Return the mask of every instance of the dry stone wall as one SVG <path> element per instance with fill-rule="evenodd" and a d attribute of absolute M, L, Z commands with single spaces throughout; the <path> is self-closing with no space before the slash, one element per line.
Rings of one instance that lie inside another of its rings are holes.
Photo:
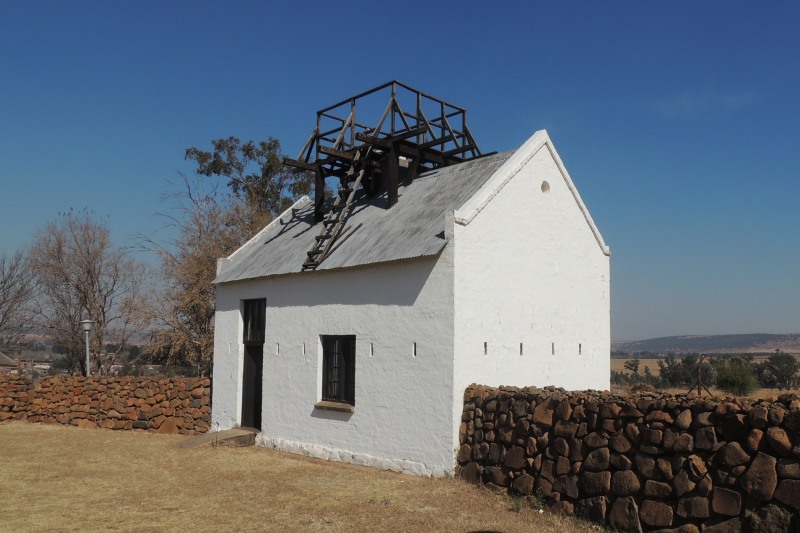
<path fill-rule="evenodd" d="M 210 379 L 204 378 L 89 377 L 55 376 L 36 380 L 14 375 L 0 375 L 0 421 L 17 420 L 123 430 L 146 430 L 161 433 L 186 434 L 204 433 L 210 428 Z"/>
<path fill-rule="evenodd" d="M 550 387 L 543 389 L 470 385 L 465 392 L 457 472 L 466 481 L 535 498 L 554 512 L 577 515 L 624 531 L 699 532 L 800 532 L 800 398 L 795 394 L 780 395 L 776 401 L 735 399 L 715 400 L 678 395 L 647 393 L 622 397 L 603 391 L 568 392 Z"/>

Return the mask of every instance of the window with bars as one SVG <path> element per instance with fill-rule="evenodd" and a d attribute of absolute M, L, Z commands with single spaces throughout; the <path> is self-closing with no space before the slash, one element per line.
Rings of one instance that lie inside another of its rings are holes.
<path fill-rule="evenodd" d="M 345 335 L 341 336 L 321 335 L 323 354 L 322 399 L 328 401 L 343 402 L 351 405 L 355 405 L 355 353 L 356 339 L 355 335 Z"/>

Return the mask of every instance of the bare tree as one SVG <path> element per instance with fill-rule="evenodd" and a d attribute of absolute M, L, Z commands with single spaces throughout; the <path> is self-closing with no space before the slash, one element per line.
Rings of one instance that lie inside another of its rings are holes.
<path fill-rule="evenodd" d="M 54 342 L 66 349 L 65 360 L 72 371 L 84 371 L 84 337 L 79 324 L 84 317 L 95 321 L 91 336 L 91 346 L 93 371 L 107 371 L 116 356 L 127 344 L 134 333 L 144 326 L 146 305 L 142 302 L 145 292 L 146 268 L 142 263 L 130 258 L 126 252 L 113 246 L 108 228 L 85 212 L 79 213 L 70 212 L 47 224 L 38 233 L 30 252 L 30 263 L 34 277 L 39 302 L 38 325 L 50 334 Z"/>
<path fill-rule="evenodd" d="M 199 174 L 192 177 L 181 175 L 181 190 L 169 196 L 173 203 L 170 214 L 161 214 L 178 232 L 178 238 L 165 244 L 148 237 L 141 237 L 144 248 L 154 252 L 160 257 L 162 269 L 161 291 L 154 300 L 153 326 L 144 354 L 150 361 L 162 364 L 195 366 L 201 375 L 208 375 L 212 365 L 215 303 L 214 281 L 217 259 L 229 255 L 270 220 L 268 212 L 254 213 L 248 209 L 245 200 L 220 192 L 216 186 L 210 186 Z"/>
<path fill-rule="evenodd" d="M 182 175 L 176 192 L 167 197 L 174 202 L 168 214 L 161 213 L 170 227 L 178 230 L 178 238 L 165 244 L 148 237 L 141 238 L 144 248 L 158 254 L 161 259 L 163 291 L 159 297 L 160 305 L 154 314 L 156 325 L 143 354 L 153 362 L 196 366 L 201 374 L 207 375 L 211 369 L 213 350 L 215 295 L 213 283 L 218 259 L 229 255 L 266 225 L 277 214 L 291 205 L 293 198 L 310 190 L 312 175 L 305 173 L 290 173 L 283 168 L 279 141 L 271 138 L 257 143 L 252 141 L 242 143 L 237 137 L 212 140 L 212 152 L 189 147 L 185 154 L 186 159 L 196 164 L 196 171 L 190 176 Z M 220 187 L 220 178 L 227 180 L 226 187 Z"/>
<path fill-rule="evenodd" d="M 33 309 L 31 301 L 33 294 L 30 271 L 26 263 L 26 257 L 22 251 L 18 251 L 8 258 L 4 253 L 0 253 L 0 347 L 8 347 L 19 341 L 21 337 L 30 325 Z"/>

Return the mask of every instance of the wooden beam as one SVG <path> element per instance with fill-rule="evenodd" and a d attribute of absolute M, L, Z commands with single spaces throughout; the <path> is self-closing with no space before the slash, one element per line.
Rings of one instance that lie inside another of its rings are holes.
<path fill-rule="evenodd" d="M 476 149 L 476 146 L 471 144 L 467 144 L 442 153 L 445 157 L 449 157 L 457 154 Z"/>
<path fill-rule="evenodd" d="M 423 125 L 409 130 L 405 132 L 395 135 L 389 138 L 389 140 L 394 141 L 398 141 L 407 139 L 424 133 L 428 130 L 427 126 Z"/>
<path fill-rule="evenodd" d="M 398 202 L 399 168 L 398 153 L 393 147 L 384 161 L 384 168 L 382 172 L 383 179 L 386 180 L 388 207 L 390 208 Z"/>
<path fill-rule="evenodd" d="M 391 149 L 391 143 L 387 140 L 363 133 L 359 133 L 355 136 L 358 141 L 365 142 L 379 147 L 387 150 Z"/>
<path fill-rule="evenodd" d="M 448 142 L 453 141 L 454 139 L 453 135 L 449 135 L 423 143 L 416 145 L 423 149 L 425 149 L 433 147 L 437 145 L 444 144 Z"/>
<path fill-rule="evenodd" d="M 294 167 L 299 170 L 310 171 L 315 172 L 318 166 L 300 160 L 294 159 L 287 157 L 283 157 L 283 164 L 289 166 Z"/>
<path fill-rule="evenodd" d="M 324 154 L 349 161 L 353 161 L 354 157 L 353 153 L 337 150 L 327 147 L 323 146 L 319 146 L 319 151 Z"/>
<path fill-rule="evenodd" d="M 321 167 L 317 167 L 315 175 L 315 199 L 314 218 L 315 224 L 323 220 L 324 216 L 324 204 L 325 198 L 324 193 L 325 185 L 323 173 Z"/>

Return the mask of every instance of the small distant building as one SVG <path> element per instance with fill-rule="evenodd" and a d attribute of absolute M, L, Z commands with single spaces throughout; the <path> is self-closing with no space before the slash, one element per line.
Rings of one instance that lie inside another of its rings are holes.
<path fill-rule="evenodd" d="M 4 354 L 0 351 L 0 373 L 16 373 L 18 369 L 18 363 L 14 360 Z"/>
<path fill-rule="evenodd" d="M 355 119 L 341 119 L 341 132 L 315 131 L 316 157 L 299 158 L 291 164 L 318 174 L 315 199 L 304 197 L 237 251 L 219 262 L 216 283 L 216 319 L 213 380 L 213 428 L 220 430 L 242 425 L 260 428 L 257 443 L 289 451 L 426 475 L 451 475 L 454 470 L 464 390 L 470 384 L 532 386 L 556 385 L 570 389 L 609 388 L 610 326 L 609 250 L 545 130 L 537 132 L 515 151 L 481 154 L 465 125 L 440 100 L 441 116 L 414 109 L 387 129 L 383 120 L 400 107 L 392 84 L 392 99 L 379 127 L 351 132 Z M 341 180 L 334 199 L 326 199 L 322 189 L 328 174 Z M 451 129 L 435 127 L 444 123 L 455 124 Z M 417 102 L 429 96 L 416 92 Z"/>

